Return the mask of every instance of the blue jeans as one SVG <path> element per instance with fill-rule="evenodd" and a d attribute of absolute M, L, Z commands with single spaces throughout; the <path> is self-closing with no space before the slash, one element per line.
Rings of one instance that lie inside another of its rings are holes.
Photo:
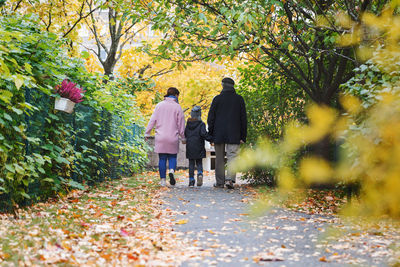
<path fill-rule="evenodd" d="M 174 170 L 176 169 L 177 161 L 177 154 L 171 154 L 163 153 L 159 153 L 159 172 L 161 180 L 166 178 L 167 162 L 168 159 L 168 163 L 169 169 L 173 169 Z"/>

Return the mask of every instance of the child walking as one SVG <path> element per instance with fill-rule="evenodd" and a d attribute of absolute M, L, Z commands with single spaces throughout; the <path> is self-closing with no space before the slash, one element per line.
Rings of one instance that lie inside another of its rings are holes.
<path fill-rule="evenodd" d="M 188 119 L 187 124 L 185 129 L 186 147 L 186 156 L 189 160 L 189 187 L 193 187 L 195 184 L 195 180 L 194 175 L 195 165 L 197 168 L 197 186 L 202 186 L 203 182 L 203 172 L 202 159 L 206 157 L 205 144 L 205 140 L 211 141 L 211 137 L 208 133 L 206 129 L 205 123 L 201 119 L 201 106 L 195 106 L 191 111 L 191 118 Z"/>

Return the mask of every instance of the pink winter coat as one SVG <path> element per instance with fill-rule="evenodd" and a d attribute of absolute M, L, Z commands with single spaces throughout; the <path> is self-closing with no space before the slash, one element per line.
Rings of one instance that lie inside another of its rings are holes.
<path fill-rule="evenodd" d="M 163 101 L 157 104 L 145 131 L 145 136 L 150 136 L 151 131 L 155 126 L 155 152 L 160 153 L 177 154 L 179 150 L 179 136 L 184 140 L 184 135 L 185 123 L 184 114 L 180 106 L 175 99 L 170 97 L 166 97 Z"/>

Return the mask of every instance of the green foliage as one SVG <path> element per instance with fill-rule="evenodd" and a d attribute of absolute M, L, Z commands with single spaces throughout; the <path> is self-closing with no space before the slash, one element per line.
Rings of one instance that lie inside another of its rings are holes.
<path fill-rule="evenodd" d="M 0 150 L 1 165 L 0 172 L 2 192 L 14 203 L 7 203 L 8 207 L 20 202 L 26 198 L 30 198 L 28 191 L 29 185 L 36 179 L 41 183 L 43 178 L 44 183 L 50 177 L 43 177 L 52 161 L 51 157 L 59 159 L 62 145 L 58 144 L 41 144 L 37 138 L 27 135 L 25 115 L 38 111 L 38 107 L 25 102 L 24 87 L 37 88 L 41 91 L 49 93 L 53 81 L 44 76 L 49 74 L 55 78 L 60 73 L 56 73 L 57 67 L 61 62 L 60 53 L 55 36 L 51 34 L 41 32 L 35 25 L 33 21 L 16 17 L 2 17 L 0 21 L 0 70 L 1 105 L 0 116 L 0 133 L 1 137 Z M 43 150 L 54 151 L 50 156 L 43 156 L 39 153 L 25 156 L 25 142 L 37 143 Z M 54 123 L 54 118 L 48 118 L 45 122 L 50 124 Z M 46 133 L 45 140 L 53 133 Z M 62 162 L 60 162 L 59 168 L 62 168 Z"/>
<path fill-rule="evenodd" d="M 351 78 L 353 74 L 354 62 L 354 52 L 351 46 L 341 47 L 336 47 L 336 39 L 343 34 L 343 30 L 336 26 L 335 17 L 340 13 L 351 13 L 353 17 L 358 20 L 364 8 L 369 8 L 373 5 L 366 5 L 361 8 L 361 1 L 352 1 L 346 0 L 322 5 L 317 1 L 260 1 L 256 0 L 244 1 L 237 0 L 227 1 L 218 0 L 210 2 L 191 0 L 165 1 L 159 0 L 156 14 L 153 20 L 154 24 L 153 29 L 166 33 L 166 39 L 151 52 L 162 58 L 170 58 L 183 64 L 196 60 L 203 59 L 209 61 L 220 60 L 226 57 L 242 57 L 262 65 L 265 70 L 271 70 L 296 84 L 296 88 L 313 101 L 330 105 L 335 103 L 340 84 Z M 319 25 L 322 17 L 328 26 Z M 153 48 L 148 46 L 148 51 Z"/>
<path fill-rule="evenodd" d="M 30 201 L 40 200 L 58 193 L 62 193 L 72 188 L 82 188 L 82 184 L 94 182 L 109 177 L 117 177 L 130 174 L 142 166 L 146 157 L 144 140 L 140 138 L 143 125 L 142 119 L 134 105 L 134 98 L 127 93 L 118 93 L 118 82 L 103 84 L 102 77 L 89 74 L 85 69 L 81 60 L 68 57 L 66 50 L 62 48 L 62 44 L 55 34 L 49 33 L 41 29 L 37 20 L 28 16 L 2 16 L 0 20 L 0 189 L 0 206 L 4 208 L 12 208 Z M 51 90 L 64 78 L 68 78 L 77 83 L 86 90 L 85 101 L 76 106 L 76 111 L 71 115 L 54 110 L 54 98 Z"/>
<path fill-rule="evenodd" d="M 306 96 L 301 92 L 299 93 L 295 83 L 289 81 L 273 72 L 265 72 L 262 66 L 258 64 L 256 65 L 248 65 L 248 67 L 240 69 L 241 78 L 238 91 L 244 98 L 246 103 L 246 107 L 248 111 L 248 138 L 250 143 L 255 143 L 260 137 L 267 136 L 272 140 L 277 141 L 282 137 L 283 131 L 283 126 L 292 120 L 298 120 L 304 117 L 304 108 Z"/>
<path fill-rule="evenodd" d="M 381 71 L 376 64 L 374 64 L 372 60 L 368 60 L 368 61 L 361 65 L 355 69 L 356 75 L 346 83 L 342 85 L 343 90 L 345 94 L 349 94 L 357 97 L 362 100 L 362 104 L 364 108 L 372 107 L 375 104 L 381 99 L 381 94 L 385 92 L 393 92 L 397 90 L 396 85 L 400 80 L 400 74 L 399 70 L 394 70 L 389 73 Z"/>
<path fill-rule="evenodd" d="M 305 95 L 297 87 L 295 83 L 289 81 L 273 72 L 269 72 L 265 73 L 263 67 L 258 64 L 256 65 L 250 64 L 245 68 L 240 69 L 241 77 L 238 91 L 245 99 L 248 118 L 248 143 L 252 146 L 262 137 L 267 137 L 275 142 L 279 141 L 282 138 L 284 127 L 290 120 L 301 120 L 304 116 Z M 245 179 L 252 183 L 274 185 L 275 183 L 275 173 L 273 169 L 259 167 L 249 171 L 244 175 Z"/>

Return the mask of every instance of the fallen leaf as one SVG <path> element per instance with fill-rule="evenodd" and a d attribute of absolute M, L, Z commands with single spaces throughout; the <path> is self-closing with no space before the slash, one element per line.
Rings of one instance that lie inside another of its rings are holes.
<path fill-rule="evenodd" d="M 256 258 L 257 259 L 259 260 L 257 261 L 284 261 L 284 258 L 277 256 L 273 253 L 271 252 L 266 252 L 268 253 L 263 253 L 258 255 Z"/>
<path fill-rule="evenodd" d="M 182 219 L 178 221 L 175 223 L 181 225 L 182 224 L 186 224 L 188 221 L 188 219 Z"/>
<path fill-rule="evenodd" d="M 91 225 L 83 221 L 80 222 L 82 223 L 80 223 L 82 227 L 87 228 L 91 226 Z"/>
<path fill-rule="evenodd" d="M 319 261 L 324 262 L 328 262 L 328 261 L 324 255 L 323 257 L 319 258 Z"/>
<path fill-rule="evenodd" d="M 138 255 L 137 254 L 129 253 L 127 255 L 128 258 L 135 261 L 139 259 Z"/>

